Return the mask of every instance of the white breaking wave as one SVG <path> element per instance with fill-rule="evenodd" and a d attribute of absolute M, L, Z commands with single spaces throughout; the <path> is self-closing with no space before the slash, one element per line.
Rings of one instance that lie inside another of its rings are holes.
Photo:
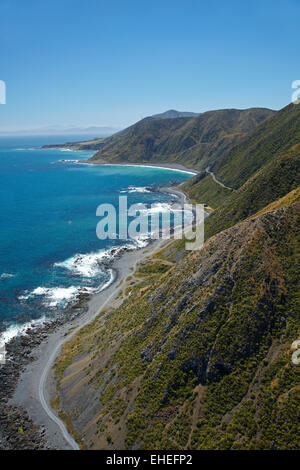
<path fill-rule="evenodd" d="M 113 283 L 115 278 L 113 270 L 106 267 L 102 271 L 101 264 L 105 267 L 105 262 L 119 256 L 122 252 L 134 250 L 146 247 L 150 241 L 148 233 L 147 235 L 140 235 L 127 244 L 113 247 L 107 250 L 103 250 L 97 253 L 82 254 L 78 254 L 62 262 L 55 263 L 54 266 L 69 270 L 73 274 L 86 278 L 91 278 L 100 273 L 109 273 L 109 279 L 105 284 L 95 287 L 80 286 L 60 287 L 44 287 L 42 286 L 35 288 L 32 292 L 26 291 L 17 298 L 21 301 L 33 300 L 36 297 L 43 297 L 43 305 L 49 308 L 64 308 L 77 300 L 80 294 L 91 294 L 102 291 L 108 287 Z"/>
<path fill-rule="evenodd" d="M 76 299 L 80 292 L 80 288 L 74 286 L 66 287 L 55 287 L 53 288 L 39 287 L 33 290 L 31 295 L 45 296 L 45 305 L 51 307 L 55 307 L 61 305 L 63 306 L 71 301 Z"/>
<path fill-rule="evenodd" d="M 95 276 L 101 271 L 100 266 L 100 262 L 104 255 L 101 251 L 97 253 L 81 254 L 76 254 L 72 257 L 62 262 L 58 262 L 53 265 L 56 267 L 64 268 L 77 275 L 90 278 Z"/>
<path fill-rule="evenodd" d="M 57 161 L 60 163 L 79 163 L 79 160 L 77 159 L 61 159 Z M 54 162 L 52 163 L 56 163 L 58 162 Z"/>
<path fill-rule="evenodd" d="M 170 204 L 166 203 L 153 203 L 150 208 L 145 211 L 146 212 L 149 214 L 161 212 L 167 212 L 172 211 L 172 208 Z"/>
<path fill-rule="evenodd" d="M 136 187 L 130 186 L 125 190 L 121 190 L 120 193 L 148 193 L 152 192 L 149 188 L 145 187 Z"/>
<path fill-rule="evenodd" d="M 78 300 L 79 294 L 92 294 L 106 289 L 114 280 L 114 276 L 113 271 L 110 269 L 106 271 L 110 276 L 107 282 L 99 287 L 78 286 L 60 287 L 47 287 L 39 286 L 29 293 L 28 291 L 18 297 L 19 301 L 25 301 L 34 299 L 36 297 L 43 297 L 43 305 L 49 308 L 64 308 Z M 86 277 L 91 277 L 101 270 L 94 267 L 96 264 L 98 268 L 98 259 L 110 258 L 110 252 L 114 250 L 112 249 L 98 254 L 81 255 L 77 255 L 61 263 L 57 263 L 54 265 L 59 266 Z M 114 254 L 116 254 L 118 250 L 115 250 Z M 137 244 L 142 242 L 138 241 Z"/>
<path fill-rule="evenodd" d="M 0 277 L 0 279 L 6 279 L 14 277 L 14 275 L 10 273 L 2 273 Z"/>
<path fill-rule="evenodd" d="M 106 289 L 114 282 L 115 278 L 114 272 L 111 269 L 107 271 L 110 273 L 110 279 L 103 285 L 102 285 L 98 291 L 99 292 L 101 292 Z"/>
<path fill-rule="evenodd" d="M 98 252 L 94 252 L 86 254 L 82 254 L 78 253 L 64 261 L 55 263 L 54 267 L 64 268 L 76 275 L 87 278 L 92 278 L 104 271 L 101 269 L 103 266 L 103 261 L 111 260 L 116 257 L 124 251 L 133 250 L 147 246 L 149 242 L 149 233 L 144 235 L 140 235 L 134 239 L 130 240 L 134 243 L 129 243 L 118 246 L 114 246 L 106 250 L 102 250 Z"/>
<path fill-rule="evenodd" d="M 177 204 L 161 203 L 153 203 L 150 208 L 143 211 L 149 214 L 162 213 L 171 212 L 169 213 L 174 213 L 178 212 L 183 213 L 187 216 L 192 217 L 192 209 L 188 209 L 181 206 Z"/>
<path fill-rule="evenodd" d="M 45 315 L 39 319 L 32 320 L 23 324 L 16 324 L 12 325 L 5 331 L 0 335 L 0 364 L 5 362 L 6 353 L 5 349 L 5 345 L 11 341 L 14 338 L 18 336 L 26 335 L 29 329 L 36 328 L 44 324 L 46 320 Z"/>
<path fill-rule="evenodd" d="M 57 307 L 64 307 L 71 302 L 75 301 L 81 293 L 91 294 L 94 290 L 93 288 L 80 286 L 71 286 L 69 287 L 53 287 L 49 288 L 45 287 L 38 287 L 31 292 L 27 293 L 24 295 L 18 297 L 19 300 L 26 300 L 34 298 L 36 296 L 44 296 L 44 300 L 43 304 L 48 307 L 52 308 Z"/>
<path fill-rule="evenodd" d="M 150 238 L 149 234 L 145 235 L 140 235 L 134 239 L 134 241 L 136 244 L 137 248 L 142 248 L 146 247 L 149 243 L 150 242 Z"/>
<path fill-rule="evenodd" d="M 71 164 L 78 164 L 87 166 L 91 166 L 95 167 L 96 166 L 92 163 L 89 163 L 80 159 L 62 159 L 52 162 L 52 164 L 60 163 Z M 69 151 L 74 153 L 75 152 L 77 151 L 70 149 Z M 67 151 L 64 149 L 60 151 Z M 86 157 L 89 158 L 91 157 Z M 125 190 L 124 192 L 126 192 Z"/>
<path fill-rule="evenodd" d="M 141 208 L 141 212 L 146 214 L 150 214 L 172 212 L 182 212 L 183 210 L 182 206 L 177 206 L 171 203 L 158 203 L 160 202 L 151 204 L 151 207 L 145 209 Z"/>

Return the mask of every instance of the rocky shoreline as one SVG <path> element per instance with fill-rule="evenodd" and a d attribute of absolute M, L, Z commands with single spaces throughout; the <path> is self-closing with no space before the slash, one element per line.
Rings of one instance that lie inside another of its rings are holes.
<path fill-rule="evenodd" d="M 6 363 L 0 367 L 0 449 L 7 450 L 43 450 L 56 449 L 48 445 L 44 437 L 45 431 L 44 427 L 36 425 L 30 417 L 26 409 L 20 406 L 9 403 L 14 394 L 23 370 L 31 363 L 37 359 L 38 347 L 48 338 L 50 334 L 58 330 L 64 325 L 70 324 L 74 320 L 80 318 L 88 309 L 88 301 L 93 295 L 82 291 L 77 298 L 76 302 L 64 311 L 63 315 L 56 315 L 55 319 L 47 321 L 40 325 L 27 329 L 25 334 L 16 337 L 6 344 Z M 118 268 L 114 265 L 122 259 L 125 254 L 130 252 L 139 251 L 145 247 L 132 249 L 127 245 L 118 247 L 112 248 L 107 259 L 101 259 L 101 264 L 108 270 L 113 271 L 113 277 L 109 287 L 116 283 L 119 278 Z M 173 184 L 171 188 L 155 188 L 154 192 L 159 191 L 170 194 L 176 194 L 182 205 L 185 200 L 185 196 L 181 191 L 174 191 Z M 150 239 L 147 249 L 151 243 Z"/>
<path fill-rule="evenodd" d="M 44 439 L 44 429 L 34 424 L 30 418 L 27 411 L 20 406 L 9 404 L 9 400 L 12 398 L 22 372 L 26 366 L 36 359 L 35 349 L 52 333 L 62 326 L 69 323 L 87 311 L 87 302 L 91 295 L 81 291 L 76 302 L 67 309 L 60 317 L 47 321 L 41 325 L 27 329 L 25 334 L 17 336 L 5 345 L 6 351 L 6 363 L 0 366 L 0 449 L 7 450 L 35 450 L 39 449 L 50 450 Z M 118 249 L 116 248 L 111 250 L 112 259 L 103 259 L 101 264 L 106 268 L 114 272 L 112 283 L 116 282 L 118 278 L 118 272 L 113 266 L 115 262 L 121 258 L 123 254 L 129 251 L 128 247 L 125 246 Z"/>
<path fill-rule="evenodd" d="M 80 294 L 80 298 L 62 317 L 47 321 L 41 325 L 27 329 L 26 334 L 14 337 L 10 342 L 6 344 L 6 362 L 0 368 L 0 391 L 1 395 L 0 406 L 0 449 L 11 450 L 23 450 L 50 449 L 44 439 L 44 429 L 35 425 L 24 408 L 16 405 L 9 404 L 9 400 L 12 398 L 20 377 L 23 370 L 28 364 L 36 359 L 35 350 L 49 335 L 62 325 L 71 321 L 76 317 L 82 314 L 86 309 L 86 301 L 89 296 L 85 294 Z"/>
<path fill-rule="evenodd" d="M 55 319 L 47 321 L 41 325 L 27 329 L 26 333 L 16 337 L 6 344 L 6 363 L 0 366 L 0 449 L 9 450 L 25 450 L 50 449 L 44 439 L 44 429 L 35 425 L 24 408 L 16 405 L 9 404 L 9 400 L 12 398 L 22 372 L 25 367 L 36 359 L 35 350 L 49 335 L 65 324 L 67 324 L 87 311 L 87 302 L 91 295 L 81 291 L 76 302 L 72 305 L 58 318 L 58 314 Z M 125 246 L 111 250 L 112 259 L 103 259 L 101 264 L 107 269 L 109 269 L 114 272 L 112 283 L 116 282 L 118 278 L 118 271 L 113 267 L 114 263 L 122 257 L 124 253 L 131 251 Z"/>

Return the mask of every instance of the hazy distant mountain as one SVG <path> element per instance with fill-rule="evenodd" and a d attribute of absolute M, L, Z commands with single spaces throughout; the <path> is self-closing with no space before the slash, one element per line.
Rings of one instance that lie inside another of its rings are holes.
<path fill-rule="evenodd" d="M 152 115 L 151 118 L 162 119 L 168 119 L 186 117 L 195 117 L 199 115 L 201 113 L 186 112 L 182 112 L 175 110 L 169 110 L 163 113 Z"/>
<path fill-rule="evenodd" d="M 0 135 L 5 135 L 9 136 L 18 135 L 82 135 L 94 135 L 98 137 L 108 136 L 120 130 L 121 129 L 111 127 L 93 126 L 88 127 L 64 126 L 57 126 L 48 126 L 32 129 L 27 129 L 11 131 L 0 131 Z"/>

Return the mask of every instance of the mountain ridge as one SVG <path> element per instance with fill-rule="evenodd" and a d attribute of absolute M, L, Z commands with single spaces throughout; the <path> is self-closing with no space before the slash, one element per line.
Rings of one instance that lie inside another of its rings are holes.
<path fill-rule="evenodd" d="M 299 277 L 291 261 L 297 253 L 292 248 L 299 238 L 300 208 L 299 201 L 241 222 L 209 239 L 202 250 L 187 255 L 181 262 L 170 265 L 166 273 L 161 275 L 157 266 L 165 260 L 162 254 L 138 270 L 137 277 L 146 267 L 149 274 L 131 288 L 133 294 L 117 309 L 109 313 L 104 327 L 100 318 L 68 344 L 56 364 L 59 392 L 57 404 L 71 420 L 78 436 L 82 437 L 90 449 L 264 449 L 299 448 L 295 416 L 300 397 L 296 384 L 300 382 L 299 370 L 291 362 L 289 353 L 290 345 L 299 332 L 299 324 L 297 320 Z M 281 404 L 276 402 L 283 394 L 290 397 Z M 77 409 L 77 415 L 71 418 L 73 406 Z M 272 426 L 273 420 L 277 421 L 276 430 Z M 81 388 L 86 391 L 83 399 Z"/>
<path fill-rule="evenodd" d="M 56 408 L 70 425 L 84 449 L 177 449 L 260 450 L 300 449 L 300 437 L 297 431 L 300 418 L 300 368 L 291 361 L 293 341 L 300 336 L 300 142 L 298 138 L 298 109 L 288 108 L 263 122 L 241 142 L 215 160 L 216 181 L 204 170 L 182 186 L 183 190 L 195 188 L 194 199 L 203 202 L 204 190 L 208 201 L 215 197 L 216 209 L 205 221 L 205 243 L 201 250 L 187 253 L 184 248 L 185 240 L 171 241 L 159 252 L 137 267 L 134 278 L 119 307 L 107 311 L 105 323 L 101 316 L 66 344 L 55 366 L 57 385 Z M 229 179 L 239 182 L 234 191 L 217 183 L 224 174 L 216 168 L 225 168 Z M 250 152 L 251 159 L 243 161 L 241 149 Z"/>
<path fill-rule="evenodd" d="M 235 109 L 208 111 L 197 115 L 170 110 L 164 113 L 147 117 L 107 138 L 96 139 L 92 141 L 69 143 L 62 145 L 56 145 L 57 148 L 63 146 L 78 150 L 99 150 L 90 160 L 95 163 L 131 163 L 178 164 L 201 170 L 212 164 L 220 156 L 226 151 L 241 141 L 263 121 L 276 112 L 265 108 L 249 108 L 251 109 L 239 110 Z M 56 147 L 49 145 L 44 148 Z"/>
<path fill-rule="evenodd" d="M 233 109 L 212 111 L 202 113 L 195 117 L 164 119 L 147 118 L 101 142 L 101 149 L 91 158 L 92 162 L 102 161 L 114 163 L 175 163 L 198 169 L 205 168 L 208 164 L 212 164 L 219 156 L 242 140 L 247 134 L 251 132 L 263 121 L 274 114 L 274 111 L 263 108 L 251 108 L 244 110 L 237 110 Z"/>
<path fill-rule="evenodd" d="M 199 115 L 200 113 L 189 112 L 183 111 L 185 112 L 174 110 L 173 108 L 162 113 L 151 115 L 150 118 L 159 119 L 173 118 L 186 117 L 195 117 Z"/>

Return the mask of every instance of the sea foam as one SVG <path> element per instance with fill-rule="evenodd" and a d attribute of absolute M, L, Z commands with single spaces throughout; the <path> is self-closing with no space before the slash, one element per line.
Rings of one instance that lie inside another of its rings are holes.
<path fill-rule="evenodd" d="M 152 192 L 149 188 L 145 187 L 136 187 L 130 186 L 126 189 L 122 190 L 120 190 L 120 193 L 148 193 Z"/>
<path fill-rule="evenodd" d="M 59 287 L 45 287 L 41 286 L 36 288 L 32 291 L 18 297 L 19 301 L 26 301 L 32 299 L 37 296 L 40 296 L 44 298 L 43 302 L 44 306 L 51 308 L 57 308 L 55 307 L 65 308 L 68 304 L 72 303 L 77 300 L 78 296 L 82 293 L 89 294 L 93 293 L 95 289 L 89 287 L 81 286 Z"/>
<path fill-rule="evenodd" d="M 101 252 L 95 253 L 82 254 L 78 253 L 62 262 L 55 262 L 54 267 L 64 268 L 70 271 L 74 274 L 83 277 L 91 278 L 98 274 L 101 270 L 100 266 L 100 262 L 104 255 L 105 254 Z"/>
<path fill-rule="evenodd" d="M 23 324 L 14 324 L 8 327 L 4 332 L 0 334 L 0 364 L 5 363 L 6 353 L 5 349 L 5 345 L 13 339 L 18 336 L 26 335 L 29 329 L 37 328 L 43 325 L 46 320 L 46 316 L 41 317 L 41 318 L 27 322 Z"/>
<path fill-rule="evenodd" d="M 5 272 L 1 274 L 0 279 L 2 280 L 14 277 L 14 274 L 9 273 L 5 273 Z"/>

